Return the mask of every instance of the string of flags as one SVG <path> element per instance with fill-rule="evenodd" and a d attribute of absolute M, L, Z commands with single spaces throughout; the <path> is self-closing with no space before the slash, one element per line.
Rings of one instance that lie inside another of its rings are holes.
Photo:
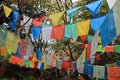
<path fill-rule="evenodd" d="M 59 24 L 62 19 L 62 17 L 65 13 L 65 11 L 64 11 L 57 13 L 51 14 L 49 17 L 52 23 L 53 24 L 47 24 L 43 22 L 46 18 L 46 16 L 43 16 L 39 18 L 30 18 L 30 19 L 28 23 L 24 25 L 25 29 L 22 33 L 26 32 L 27 34 L 29 31 L 29 29 L 32 23 L 31 31 L 32 41 L 40 39 L 41 36 L 43 40 L 59 39 L 60 40 L 66 38 L 74 38 L 80 36 L 83 42 L 83 44 L 87 37 L 89 43 L 88 44 L 84 44 L 85 46 L 84 50 L 80 56 L 77 61 L 73 62 L 74 67 L 73 65 L 72 70 L 77 69 L 79 73 L 83 73 L 90 76 L 98 78 L 105 78 L 106 74 L 106 70 L 108 79 L 112 79 L 119 80 L 119 76 L 118 76 L 120 73 L 115 71 L 120 70 L 119 66 L 120 66 L 119 62 L 120 61 L 116 62 L 117 66 L 107 67 L 106 66 L 92 65 L 95 61 L 95 60 L 98 61 L 100 57 L 100 54 L 96 54 L 96 52 L 100 52 L 101 54 L 105 52 L 111 52 L 120 53 L 120 45 L 106 46 L 119 34 L 120 34 L 117 29 L 118 29 L 118 26 L 115 26 L 114 17 L 114 13 L 113 15 L 114 9 L 112 12 L 113 7 L 117 1 L 118 0 L 107 0 L 110 11 L 105 15 L 93 18 L 86 20 L 73 23 L 70 24 L 60 25 Z M 17 64 L 24 67 L 28 67 L 38 69 L 48 69 L 52 67 L 56 67 L 59 69 L 65 68 L 63 69 L 69 70 L 70 68 L 70 62 L 63 59 L 61 59 L 53 54 L 55 52 L 49 52 L 49 54 L 43 53 L 40 49 L 36 48 L 31 44 L 31 40 L 29 38 L 21 39 L 12 33 L 2 26 L 0 26 L 0 56 L 5 56 L 12 55 L 9 60 L 11 64 Z M 18 12 L 4 5 L 3 6 L 6 18 L 7 17 L 12 13 L 13 19 L 12 21 L 9 21 L 9 25 L 11 29 L 12 30 L 16 30 L 16 28 L 18 17 Z M 97 15 L 100 9 L 103 0 L 98 0 L 94 2 L 86 5 L 85 6 L 90 12 L 93 16 Z M 80 6 L 70 10 L 67 10 L 67 13 L 69 20 L 80 10 L 82 6 Z M 21 21 L 21 25 L 23 25 L 29 18 L 28 16 L 23 15 L 23 20 Z M 88 34 L 90 29 L 91 28 L 94 33 L 94 37 Z M 86 60 L 90 61 L 90 63 L 86 61 Z"/>

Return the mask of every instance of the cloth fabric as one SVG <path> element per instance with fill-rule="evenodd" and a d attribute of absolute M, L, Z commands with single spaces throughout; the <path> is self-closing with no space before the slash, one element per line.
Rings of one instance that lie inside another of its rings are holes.
<path fill-rule="evenodd" d="M 24 60 L 24 63 L 26 67 L 30 67 L 30 61 L 28 60 Z"/>
<path fill-rule="evenodd" d="M 25 26 L 25 31 L 27 33 L 29 32 L 30 25 L 32 24 L 32 21 L 33 19 L 23 14 L 23 20 L 22 19 L 20 24 Z M 23 24 L 26 23 L 25 25 Z M 29 20 L 29 21 L 28 21 Z M 28 21 L 28 22 L 27 21 Z M 26 22 L 27 22 L 27 23 Z"/>
<path fill-rule="evenodd" d="M 51 36 L 52 30 L 53 27 L 43 27 L 42 30 L 42 39 L 45 40 L 51 40 Z"/>
<path fill-rule="evenodd" d="M 90 21 L 91 28 L 94 33 L 95 33 L 99 30 L 100 26 L 104 20 L 105 19 L 105 15 L 103 16 L 102 16 L 95 18 L 91 18 Z"/>
<path fill-rule="evenodd" d="M 52 27 L 52 25 L 50 24 L 48 24 L 44 22 L 42 23 L 42 27 Z"/>
<path fill-rule="evenodd" d="M 40 61 L 39 63 L 38 61 L 38 67 L 36 68 L 40 69 L 41 65 Z"/>
<path fill-rule="evenodd" d="M 98 1 L 85 5 L 86 8 L 90 11 L 93 16 L 94 16 L 100 11 L 101 5 L 103 1 L 104 0 L 98 0 Z"/>
<path fill-rule="evenodd" d="M 62 64 L 62 60 L 58 60 L 57 63 L 56 67 L 60 70 L 63 68 L 61 68 Z"/>
<path fill-rule="evenodd" d="M 64 31 L 65 27 L 63 26 L 56 26 L 52 28 L 51 38 L 54 39 L 64 39 Z"/>
<path fill-rule="evenodd" d="M 106 16 L 104 21 L 103 22 L 100 27 L 100 34 L 102 42 L 102 47 L 104 47 L 108 45 L 116 36 L 116 31 L 114 19 L 113 13 L 112 9 Z M 106 27 L 105 28 L 105 26 L 106 26 Z"/>
<path fill-rule="evenodd" d="M 65 32 L 64 37 L 68 38 L 72 38 L 77 37 L 77 34 L 76 23 L 71 23 L 73 24 L 67 24 L 65 27 Z"/>
<path fill-rule="evenodd" d="M 18 53 L 25 56 L 27 51 L 28 44 L 24 39 L 20 39 L 19 46 Z"/>
<path fill-rule="evenodd" d="M 19 38 L 12 33 L 11 34 L 8 30 L 7 34 L 6 45 L 7 48 L 12 50 L 13 53 L 15 53 L 18 45 Z M 11 46 L 12 46 L 12 47 L 11 48 Z"/>
<path fill-rule="evenodd" d="M 7 29 L 2 26 L 0 26 L 0 47 L 5 47 L 6 43 L 7 31 Z"/>
<path fill-rule="evenodd" d="M 7 17 L 11 14 L 12 10 L 12 9 L 4 5 L 3 5 L 5 16 Z"/>
<path fill-rule="evenodd" d="M 102 52 L 102 53 L 106 51 L 102 48 L 102 45 L 98 45 L 97 48 L 97 52 Z"/>
<path fill-rule="evenodd" d="M 80 73 L 84 73 L 84 64 L 80 65 L 80 67 L 78 67 L 77 71 Z"/>
<path fill-rule="evenodd" d="M 62 68 L 67 70 L 70 69 L 70 62 L 63 60 L 62 63 Z"/>
<path fill-rule="evenodd" d="M 112 9 L 117 1 L 118 0 L 107 0 L 108 5 L 110 9 Z"/>
<path fill-rule="evenodd" d="M 35 39 L 39 39 L 42 29 L 42 27 L 32 27 L 32 32 L 34 40 Z"/>
<path fill-rule="evenodd" d="M 93 66 L 86 62 L 85 61 L 84 69 L 84 73 L 87 75 L 93 75 Z"/>
<path fill-rule="evenodd" d="M 90 24 L 90 20 L 87 20 L 83 21 L 77 22 L 77 32 L 78 36 L 85 35 L 87 35 L 88 34 L 90 25 L 88 24 Z"/>
<path fill-rule="evenodd" d="M 8 51 L 7 47 L 0 47 L 0 56 L 6 56 L 7 54 L 7 49 Z"/>
<path fill-rule="evenodd" d="M 86 59 L 89 60 L 91 56 L 91 43 L 93 42 L 90 42 L 89 44 L 88 42 L 87 49 Z"/>
<path fill-rule="evenodd" d="M 42 56 L 42 51 L 40 49 L 36 48 L 35 47 L 36 55 L 38 61 L 41 60 Z"/>
<path fill-rule="evenodd" d="M 104 72 L 105 68 L 104 66 L 94 66 L 94 73 L 93 71 L 94 74 L 93 75 L 94 77 L 103 79 L 104 78 L 104 74 L 105 70 Z"/>
<path fill-rule="evenodd" d="M 41 26 L 43 21 L 46 17 L 47 16 L 43 16 L 41 17 L 33 18 L 33 22 L 32 23 L 34 27 L 38 27 Z"/>
<path fill-rule="evenodd" d="M 19 13 L 17 11 L 13 10 L 13 21 L 16 22 L 17 22 L 19 15 Z"/>
<path fill-rule="evenodd" d="M 114 45 L 114 52 L 119 53 L 120 53 L 120 45 Z"/>
<path fill-rule="evenodd" d="M 69 18 L 70 21 L 71 19 L 81 8 L 80 6 L 69 10 L 67 10 L 67 14 Z"/>
<path fill-rule="evenodd" d="M 113 52 L 114 50 L 114 46 L 107 46 L 103 49 L 107 52 Z"/>
<path fill-rule="evenodd" d="M 51 20 L 53 25 L 56 26 L 57 26 L 62 19 L 63 14 L 64 16 L 65 11 L 57 13 L 55 13 L 50 15 L 49 17 Z"/>
<path fill-rule="evenodd" d="M 86 48 L 84 48 L 84 49 L 81 55 L 82 55 L 82 64 L 85 62 L 86 58 Z"/>
<path fill-rule="evenodd" d="M 34 68 L 34 61 L 30 61 L 30 68 Z"/>
<path fill-rule="evenodd" d="M 93 36 L 92 35 L 88 35 L 87 38 L 88 43 L 92 40 Z"/>
<path fill-rule="evenodd" d="M 107 76 L 109 80 L 119 80 L 120 78 L 120 68 L 118 67 L 107 67 Z"/>
<path fill-rule="evenodd" d="M 117 1 L 113 8 L 114 15 L 116 28 L 117 36 L 120 34 L 120 26 L 119 28 L 120 22 L 120 15 L 119 17 L 120 12 L 119 8 L 120 2 L 119 0 L 109 0 L 107 1 L 112 1 L 109 3 L 112 3 L 113 5 L 114 1 Z M 112 2 L 113 1 L 113 3 Z"/>
<path fill-rule="evenodd" d="M 15 30 L 17 25 L 17 22 L 11 21 L 7 24 L 10 26 L 11 30 Z"/>
<path fill-rule="evenodd" d="M 95 56 L 96 50 L 97 52 L 98 40 L 99 32 L 98 30 L 92 39 L 91 42 L 91 56 Z"/>

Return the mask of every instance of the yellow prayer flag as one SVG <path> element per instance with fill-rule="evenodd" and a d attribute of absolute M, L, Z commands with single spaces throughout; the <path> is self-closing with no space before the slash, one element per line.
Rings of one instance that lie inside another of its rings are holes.
<path fill-rule="evenodd" d="M 85 35 L 87 35 L 89 31 L 90 25 L 90 20 L 87 20 L 83 21 L 77 22 L 77 30 L 78 36 Z"/>
<path fill-rule="evenodd" d="M 12 50 L 13 53 L 15 53 L 18 45 L 19 37 L 15 36 L 12 32 L 11 34 L 8 30 L 6 42 L 6 46 L 7 48 Z"/>
<path fill-rule="evenodd" d="M 30 68 L 34 68 L 34 61 L 30 61 Z"/>
<path fill-rule="evenodd" d="M 38 61 L 36 57 L 36 52 L 33 53 L 33 57 L 32 61 L 37 62 Z"/>
<path fill-rule="evenodd" d="M 50 15 L 49 18 L 51 19 L 52 23 L 54 26 L 59 25 L 57 24 L 61 21 L 62 17 L 65 12 L 64 10 L 63 12 L 55 13 Z"/>
<path fill-rule="evenodd" d="M 6 6 L 3 6 L 4 10 L 5 16 L 8 17 L 12 11 L 12 9 Z"/>
<path fill-rule="evenodd" d="M 82 53 L 82 63 L 84 63 L 86 58 L 86 49 L 85 47 Z"/>

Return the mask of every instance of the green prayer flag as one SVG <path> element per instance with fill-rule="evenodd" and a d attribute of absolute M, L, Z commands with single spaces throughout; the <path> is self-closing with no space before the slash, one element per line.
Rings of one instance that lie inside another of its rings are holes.
<path fill-rule="evenodd" d="M 30 61 L 28 60 L 24 60 L 24 63 L 26 67 L 29 67 L 30 65 Z"/>
<path fill-rule="evenodd" d="M 87 37 L 88 43 L 92 40 L 93 36 L 92 35 L 88 35 Z"/>
<path fill-rule="evenodd" d="M 120 53 L 120 45 L 115 45 L 114 48 L 114 52 L 119 53 Z"/>
<path fill-rule="evenodd" d="M 93 76 L 97 78 L 102 78 L 103 80 L 104 76 L 104 74 L 105 70 L 104 72 L 105 68 L 104 66 L 94 66 L 94 72 Z"/>
<path fill-rule="evenodd" d="M 68 38 L 73 38 L 77 37 L 77 32 L 76 23 L 72 23 L 74 24 L 67 24 L 65 27 L 65 37 Z"/>
<path fill-rule="evenodd" d="M 7 29 L 2 26 L 0 26 L 0 47 L 5 47 L 6 43 L 7 31 Z"/>
<path fill-rule="evenodd" d="M 102 45 L 98 45 L 97 48 L 98 53 L 99 52 L 103 52 L 102 53 L 106 51 L 102 48 Z"/>

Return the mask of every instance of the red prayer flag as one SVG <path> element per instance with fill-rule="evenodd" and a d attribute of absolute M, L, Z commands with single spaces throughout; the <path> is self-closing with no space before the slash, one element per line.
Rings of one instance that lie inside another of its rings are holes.
<path fill-rule="evenodd" d="M 52 29 L 51 38 L 56 39 L 64 39 L 64 31 L 65 27 L 63 26 L 54 26 Z"/>
<path fill-rule="evenodd" d="M 91 41 L 87 46 L 87 54 L 86 57 L 88 61 L 90 59 L 91 47 Z"/>
<path fill-rule="evenodd" d="M 62 68 L 64 69 L 68 69 L 66 70 L 70 69 L 70 62 L 68 61 L 64 61 L 63 59 L 62 64 Z"/>
<path fill-rule="evenodd" d="M 120 80 L 120 67 L 107 67 L 107 71 L 108 79 L 111 80 Z"/>

